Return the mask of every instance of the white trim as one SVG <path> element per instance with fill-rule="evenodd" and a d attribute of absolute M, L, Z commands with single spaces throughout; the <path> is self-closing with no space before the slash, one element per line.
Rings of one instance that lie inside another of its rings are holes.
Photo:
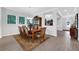
<path fill-rule="evenodd" d="M 14 33 L 12 34 L 2 35 L 2 37 L 7 36 L 19 34 L 20 33 Z"/>
<path fill-rule="evenodd" d="M 0 36 L 0 40 L 2 37 L 3 36 Z"/>

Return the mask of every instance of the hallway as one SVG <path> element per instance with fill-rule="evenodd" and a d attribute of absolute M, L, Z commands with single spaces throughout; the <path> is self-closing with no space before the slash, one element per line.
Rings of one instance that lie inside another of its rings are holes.
<path fill-rule="evenodd" d="M 70 34 L 69 31 L 61 31 L 63 32 L 59 31 L 58 32 L 58 36 L 56 37 L 51 37 L 46 41 L 38 47 L 33 50 L 42 51 L 79 51 L 79 42 L 76 40 L 70 38 Z"/>

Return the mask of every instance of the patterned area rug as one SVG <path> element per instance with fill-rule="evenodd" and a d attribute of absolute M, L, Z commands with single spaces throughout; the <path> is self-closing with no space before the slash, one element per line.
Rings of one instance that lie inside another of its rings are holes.
<path fill-rule="evenodd" d="M 46 40 L 50 37 L 46 36 L 46 39 L 42 41 L 40 40 L 42 39 L 35 39 L 33 42 L 31 38 L 28 39 L 20 36 L 21 35 L 16 35 L 14 36 L 16 40 L 20 45 L 23 49 L 25 51 L 31 51 L 36 47 L 40 45 L 42 43 L 46 41 Z"/>

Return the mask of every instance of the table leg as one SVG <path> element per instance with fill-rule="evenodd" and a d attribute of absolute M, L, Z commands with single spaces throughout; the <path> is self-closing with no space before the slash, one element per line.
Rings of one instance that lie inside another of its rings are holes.
<path fill-rule="evenodd" d="M 35 37 L 34 33 L 32 33 L 32 41 L 34 41 Z"/>

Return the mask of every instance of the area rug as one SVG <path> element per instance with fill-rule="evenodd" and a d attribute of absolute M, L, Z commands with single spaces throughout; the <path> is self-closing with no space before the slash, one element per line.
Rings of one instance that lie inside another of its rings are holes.
<path fill-rule="evenodd" d="M 49 37 L 46 37 L 46 39 L 42 41 L 39 40 L 41 39 L 35 39 L 33 42 L 31 38 L 27 38 L 29 39 L 19 36 L 21 35 L 14 35 L 14 36 L 16 40 L 20 45 L 23 49 L 25 51 L 31 51 L 42 43 L 46 41 Z"/>

